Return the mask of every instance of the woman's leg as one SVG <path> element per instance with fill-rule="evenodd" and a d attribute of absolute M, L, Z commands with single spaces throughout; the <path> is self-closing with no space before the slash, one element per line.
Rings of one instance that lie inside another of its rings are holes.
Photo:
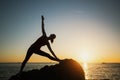
<path fill-rule="evenodd" d="M 60 60 L 55 58 L 51 56 L 47 53 L 43 51 L 39 50 L 36 50 L 35 53 L 39 55 L 47 57 L 52 60 L 56 61 L 60 61 Z"/>
<path fill-rule="evenodd" d="M 25 65 L 33 53 L 31 52 L 27 52 L 26 56 L 21 66 L 20 71 L 21 72 L 22 72 L 24 67 L 25 67 Z"/>

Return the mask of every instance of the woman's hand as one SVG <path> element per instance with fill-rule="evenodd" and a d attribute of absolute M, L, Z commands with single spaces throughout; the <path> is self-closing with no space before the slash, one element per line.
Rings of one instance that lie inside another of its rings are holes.
<path fill-rule="evenodd" d="M 44 20 L 44 16 L 42 14 L 41 19 Z"/>

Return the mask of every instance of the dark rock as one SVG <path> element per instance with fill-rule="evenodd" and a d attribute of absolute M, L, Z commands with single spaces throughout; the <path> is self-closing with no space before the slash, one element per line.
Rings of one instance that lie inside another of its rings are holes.
<path fill-rule="evenodd" d="M 39 70 L 35 69 L 37 70 L 26 71 L 28 72 L 22 72 L 21 74 L 17 74 L 14 76 L 13 76 L 8 80 L 85 80 L 85 75 L 83 70 L 79 63 L 78 63 L 75 61 L 71 59 L 66 59 L 64 60 L 63 60 L 58 64 L 50 66 L 46 66 Z"/>

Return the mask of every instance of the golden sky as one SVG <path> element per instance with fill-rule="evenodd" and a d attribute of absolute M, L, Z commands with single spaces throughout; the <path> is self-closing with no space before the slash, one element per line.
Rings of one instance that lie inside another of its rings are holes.
<path fill-rule="evenodd" d="M 1 9 L 2 13 L 1 12 L 1 17 L 0 32 L 1 32 L 0 37 L 1 35 L 0 42 L 0 62 L 22 62 L 30 45 L 36 41 L 41 35 L 41 20 L 40 16 L 43 15 L 45 16 L 45 27 L 47 34 L 48 35 L 52 33 L 55 33 L 57 37 L 56 37 L 55 41 L 52 45 L 51 43 L 52 48 L 55 53 L 60 59 L 71 58 L 76 60 L 79 62 L 120 62 L 120 23 L 119 25 L 120 17 L 120 8 L 119 2 L 109 1 L 81 1 L 77 0 L 69 1 L 54 1 L 56 0 L 51 1 L 47 0 L 39 1 L 33 1 L 35 0 L 27 1 L 16 1 L 13 0 L 9 1 L 2 1 Z M 30 59 L 29 62 L 51 62 L 51 60 L 35 54 L 33 54 Z M 45 45 L 42 49 L 43 50 L 49 53 L 50 53 Z"/>

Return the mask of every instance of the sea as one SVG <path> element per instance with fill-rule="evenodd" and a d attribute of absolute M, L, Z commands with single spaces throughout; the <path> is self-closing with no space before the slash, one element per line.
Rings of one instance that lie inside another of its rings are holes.
<path fill-rule="evenodd" d="M 80 65 L 83 67 L 85 74 L 85 76 L 86 80 L 120 80 L 120 63 L 84 63 Z M 17 74 L 19 71 L 21 64 L 22 63 L 0 63 L 0 80 L 7 80 L 13 75 Z M 26 71 L 34 69 L 40 69 L 46 65 L 54 65 L 57 63 L 27 63 L 24 69 L 24 71 Z"/>

